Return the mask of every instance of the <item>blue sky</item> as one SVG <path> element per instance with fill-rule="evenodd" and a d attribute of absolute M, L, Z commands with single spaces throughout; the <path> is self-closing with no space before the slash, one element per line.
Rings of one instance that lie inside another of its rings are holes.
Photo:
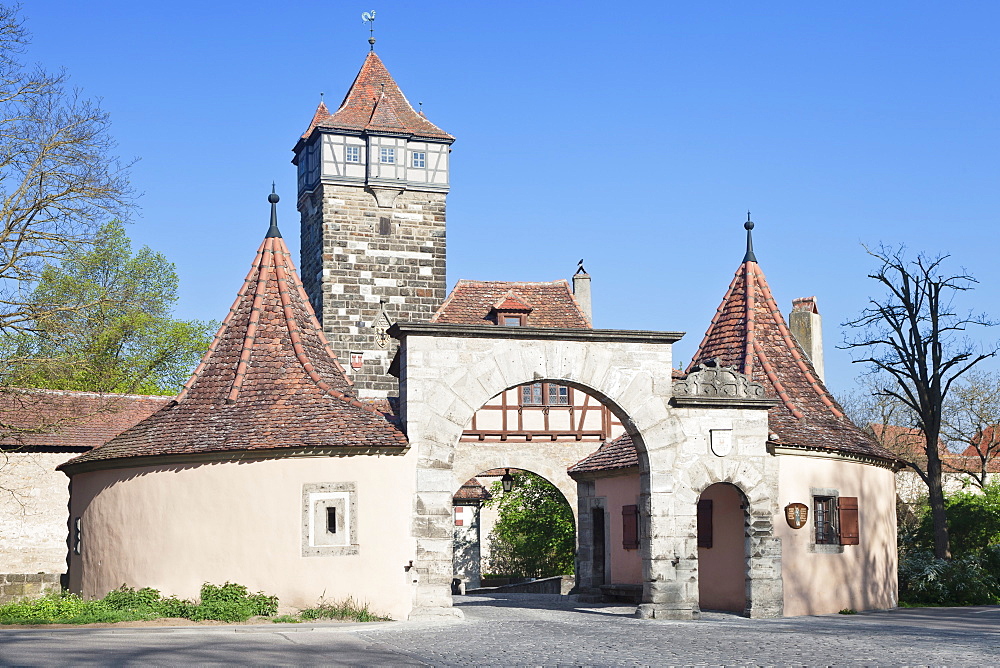
<path fill-rule="evenodd" d="M 996 228 L 1000 209 L 1000 125 L 997 121 L 1000 4 L 993 2 L 632 2 L 624 9 L 597 2 L 237 2 L 32 0 L 22 9 L 34 38 L 26 60 L 66 70 L 86 95 L 103 98 L 122 157 L 139 157 L 132 173 L 142 206 L 130 229 L 133 239 L 166 254 L 181 274 L 181 318 L 223 318 L 267 228 L 269 184 L 278 182 L 280 227 L 297 257 L 298 231 L 291 148 L 306 127 L 322 91 L 331 107 L 338 105 L 369 49 L 361 12 L 376 9 L 376 49 L 412 103 L 423 102 L 427 118 L 455 136 L 448 210 L 448 279 L 545 280 L 570 277 L 581 256 L 593 278 L 595 323 L 598 327 L 687 331 L 674 353 L 685 363 L 696 348 L 743 255 L 745 211 L 754 213 L 756 254 L 784 313 L 794 297 L 816 295 L 824 318 L 828 383 L 835 393 L 849 389 L 861 369 L 833 347 L 843 339 L 840 323 L 858 313 L 877 288 L 865 274 L 875 267 L 861 245 L 904 244 L 915 252 L 946 253 L 980 280 L 978 291 L 963 296 L 965 306 L 997 314 Z"/>

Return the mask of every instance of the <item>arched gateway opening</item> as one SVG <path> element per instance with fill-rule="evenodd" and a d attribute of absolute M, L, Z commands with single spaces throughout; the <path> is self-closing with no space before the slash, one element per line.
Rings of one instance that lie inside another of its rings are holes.
<path fill-rule="evenodd" d="M 690 617 L 694 596 L 672 604 L 668 599 L 675 594 L 666 583 L 677 578 L 677 565 L 665 558 L 671 537 L 647 530 L 650 519 L 664 512 L 672 484 L 669 461 L 681 436 L 668 408 L 671 390 L 671 344 L 680 338 L 680 333 L 525 328 L 492 326 L 397 323 L 389 332 L 402 341 L 399 359 L 400 389 L 406 433 L 416 457 L 413 529 L 416 557 L 411 564 L 414 606 L 410 616 L 454 614 L 451 601 L 454 572 L 453 496 L 462 484 L 485 469 L 513 466 L 538 472 L 555 484 L 576 509 L 577 488 L 566 472 L 575 461 L 540 457 L 541 443 L 530 448 L 538 462 L 522 464 L 509 459 L 502 444 L 475 443 L 475 459 L 470 458 L 471 445 L 461 439 L 476 412 L 506 390 L 528 384 L 552 382 L 591 395 L 607 406 L 633 439 L 643 465 L 640 494 L 650 511 L 642 514 L 643 534 L 650 537 L 650 548 L 643 555 L 644 604 L 659 610 L 679 610 Z"/>
<path fill-rule="evenodd" d="M 743 492 L 736 486 L 728 483 L 717 483 L 711 485 L 702 492 L 697 505 L 698 574 L 700 609 L 705 610 L 726 611 L 744 614 L 747 607 L 747 588 L 749 575 L 748 530 L 749 523 L 748 504 Z"/>

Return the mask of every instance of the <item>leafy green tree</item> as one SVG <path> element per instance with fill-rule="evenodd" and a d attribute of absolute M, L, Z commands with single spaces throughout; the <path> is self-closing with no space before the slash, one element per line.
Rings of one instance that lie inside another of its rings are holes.
<path fill-rule="evenodd" d="M 31 330 L 6 341 L 14 351 L 12 384 L 23 387 L 156 394 L 172 394 L 178 391 L 210 344 L 215 323 L 172 319 L 171 310 L 177 299 L 178 277 L 174 267 L 164 256 L 145 247 L 134 253 L 122 223 L 113 220 L 99 228 L 93 248 L 72 248 L 60 265 L 45 265 L 30 300 L 39 316 L 31 323 Z"/>
<path fill-rule="evenodd" d="M 494 497 L 484 505 L 498 507 L 499 518 L 488 538 L 490 549 L 489 568 L 492 573 L 520 577 L 546 577 L 573 573 L 575 553 L 575 525 L 572 510 L 561 492 L 544 478 L 525 471 L 516 471 L 512 473 L 514 486 L 511 492 L 504 494 L 500 482 L 495 482 L 490 489 Z"/>

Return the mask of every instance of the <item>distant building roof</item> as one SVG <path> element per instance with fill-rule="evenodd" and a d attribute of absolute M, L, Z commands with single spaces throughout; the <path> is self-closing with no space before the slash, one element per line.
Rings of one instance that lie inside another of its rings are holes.
<path fill-rule="evenodd" d="M 453 501 L 485 501 L 493 498 L 492 494 L 474 477 L 463 484 L 457 493 L 453 497 Z"/>
<path fill-rule="evenodd" d="M 52 450 L 71 452 L 84 452 L 98 446 L 149 416 L 171 401 L 174 397 L 114 394 L 70 391 L 5 389 L 0 394 L 0 449 L 15 449 L 27 451 Z"/>
<path fill-rule="evenodd" d="M 534 282 L 478 281 L 463 279 L 458 281 L 454 289 L 431 319 L 431 322 L 446 324 L 468 324 L 472 325 L 497 324 L 497 313 L 508 311 L 526 314 L 525 326 L 548 328 L 590 328 L 587 318 L 574 297 L 568 281 Z"/>
<path fill-rule="evenodd" d="M 337 110 L 331 114 L 322 101 L 319 106 L 303 138 L 308 138 L 317 127 L 338 130 L 412 135 L 418 137 L 452 142 L 455 138 L 434 125 L 412 107 L 378 56 L 373 51 L 368 53 L 365 62 Z"/>
<path fill-rule="evenodd" d="M 403 450 L 407 445 L 406 437 L 380 410 L 388 407 L 362 404 L 354 396 L 351 384 L 330 348 L 295 271 L 288 250 L 278 231 L 272 212 L 272 229 L 261 245 L 246 281 L 208 352 L 176 401 L 102 446 L 63 465 L 72 468 L 82 463 L 137 457 L 241 451 L 284 451 L 307 448 L 339 448 L 365 450 Z"/>

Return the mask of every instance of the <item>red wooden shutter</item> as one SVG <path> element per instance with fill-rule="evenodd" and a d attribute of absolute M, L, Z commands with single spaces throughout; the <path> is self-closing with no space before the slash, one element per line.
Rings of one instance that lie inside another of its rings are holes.
<path fill-rule="evenodd" d="M 623 530 L 623 549 L 638 549 L 639 545 L 639 522 L 638 507 L 635 505 L 622 506 Z"/>
<path fill-rule="evenodd" d="M 859 518 L 858 501 L 857 497 L 840 497 L 838 501 L 840 540 L 841 545 L 859 545 Z"/>
<path fill-rule="evenodd" d="M 713 545 L 713 501 L 710 499 L 698 500 L 697 509 L 697 546 L 700 548 L 711 548 Z"/>

